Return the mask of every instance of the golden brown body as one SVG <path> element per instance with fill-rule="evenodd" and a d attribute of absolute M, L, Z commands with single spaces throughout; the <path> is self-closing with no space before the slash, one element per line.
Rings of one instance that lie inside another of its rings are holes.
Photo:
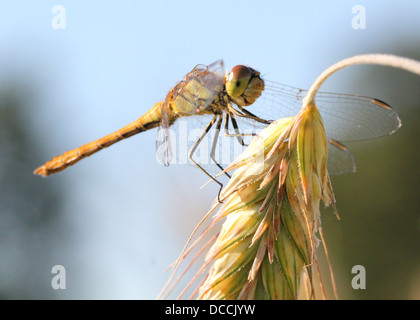
<path fill-rule="evenodd" d="M 161 122 L 161 110 L 163 102 L 158 102 L 144 115 L 135 121 L 113 133 L 75 149 L 68 151 L 61 155 L 54 158 L 35 170 L 34 174 L 45 176 L 61 171 L 74 164 L 82 159 L 91 155 L 117 142 L 136 134 L 159 126 Z"/>
<path fill-rule="evenodd" d="M 149 111 L 137 120 L 113 133 L 56 157 L 34 171 L 35 174 L 46 176 L 63 170 L 81 160 L 117 142 L 141 132 L 160 126 L 165 129 L 172 125 L 178 118 L 196 115 L 214 115 L 188 154 L 190 161 L 202 170 L 213 180 L 217 181 L 210 175 L 191 157 L 213 125 L 218 133 L 221 129 L 223 120 L 225 135 L 236 138 L 240 144 L 245 145 L 235 118 L 250 118 L 256 123 L 266 125 L 270 123 L 270 119 L 282 118 L 292 110 L 299 112 L 306 91 L 270 81 L 267 87 L 259 72 L 249 67 L 241 65 L 235 66 L 229 74 L 224 74 L 224 65 L 221 59 L 207 66 L 198 65 L 168 93 L 165 101 L 156 103 Z M 389 105 L 382 101 L 367 97 L 317 92 L 318 107 L 322 115 L 332 150 L 338 150 L 342 152 L 338 158 L 344 165 L 337 162 L 335 166 L 341 173 L 355 171 L 354 161 L 348 150 L 339 141 L 354 141 L 374 138 L 395 132 L 402 125 L 398 115 Z M 169 137 L 164 129 L 158 137 L 163 138 L 157 154 L 161 155 L 163 164 L 169 164 L 171 155 Z M 257 116 L 244 108 L 254 104 L 264 92 L 264 103 L 271 109 L 263 115 L 264 106 L 257 105 L 255 110 L 262 116 Z M 222 170 L 214 156 L 215 148 L 212 147 L 211 160 Z M 229 123 L 231 123 L 234 133 L 228 130 Z M 216 146 L 214 140 L 211 146 Z"/>
<path fill-rule="evenodd" d="M 204 130 L 202 135 L 196 142 L 189 155 L 191 161 L 208 174 L 201 166 L 192 159 L 192 154 L 217 119 L 217 129 L 220 130 L 224 114 L 225 123 L 231 117 L 232 124 L 235 128 L 234 116 L 247 117 L 265 123 L 269 122 L 258 118 L 241 107 L 252 104 L 260 95 L 264 88 L 264 82 L 259 76 L 259 72 L 244 66 L 237 66 L 231 70 L 246 68 L 247 80 L 230 77 L 231 81 L 226 83 L 235 90 L 233 90 L 234 95 L 227 92 L 225 85 L 224 65 L 221 59 L 208 66 L 198 65 L 190 72 L 174 88 L 169 91 L 165 101 L 156 103 L 148 112 L 135 121 L 115 132 L 80 147 L 66 152 L 54 158 L 35 170 L 34 173 L 43 176 L 47 176 L 61 171 L 81 160 L 117 142 L 141 132 L 161 126 L 165 129 L 172 125 L 178 118 L 206 114 L 215 116 Z M 169 137 L 164 137 L 164 146 L 161 153 L 163 156 L 162 163 L 169 164 L 170 149 L 168 148 L 169 142 Z M 231 101 L 237 104 L 240 110 L 236 110 L 231 106 Z"/>

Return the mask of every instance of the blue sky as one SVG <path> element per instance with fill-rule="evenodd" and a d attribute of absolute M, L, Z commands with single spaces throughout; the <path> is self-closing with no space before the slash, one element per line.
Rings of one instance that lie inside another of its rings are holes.
<path fill-rule="evenodd" d="M 307 89 L 318 74 L 330 65 L 342 59 L 356 54 L 389 51 L 390 46 L 397 48 L 420 33 L 420 1 L 289 1 L 83 1 L 11 1 L 0 5 L 0 83 L 7 83 L 14 76 L 36 83 L 37 101 L 33 106 L 33 122 L 43 129 L 42 135 L 48 142 L 45 147 L 45 160 L 116 130 L 139 117 L 157 102 L 164 98 L 168 90 L 198 63 L 208 64 L 223 57 L 227 69 L 239 64 L 248 64 L 275 81 Z M 154 131 L 136 136 L 96 155 L 49 179 L 62 179 L 67 186 L 66 217 L 77 239 L 62 250 L 57 249 L 57 260 L 74 272 L 72 278 L 76 283 L 61 296 L 75 298 L 154 298 L 168 276 L 163 271 L 177 256 L 194 226 L 206 212 L 215 196 L 216 186 L 199 189 L 207 179 L 197 169 L 181 166 L 165 168 L 156 163 L 154 151 L 155 135 Z M 351 70 L 336 74 L 321 90 L 375 95 L 369 92 L 350 92 L 341 84 L 356 75 L 356 71 Z M 366 30 L 352 29 L 352 8 L 362 4 L 366 10 Z M 65 8 L 66 26 L 65 30 L 54 30 L 51 25 L 54 14 L 50 11 L 57 3 Z"/>

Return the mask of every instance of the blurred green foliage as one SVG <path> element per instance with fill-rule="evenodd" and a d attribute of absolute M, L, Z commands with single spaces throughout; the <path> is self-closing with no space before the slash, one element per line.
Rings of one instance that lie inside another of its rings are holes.
<path fill-rule="evenodd" d="M 420 289 L 414 290 L 420 274 L 420 155 L 419 143 L 420 135 L 420 77 L 403 71 L 385 67 L 365 67 L 354 84 L 354 88 L 363 88 L 367 94 L 388 102 L 399 113 L 403 126 L 393 135 L 373 140 L 348 144 L 357 161 L 357 174 L 349 174 L 332 178 L 339 213 L 342 221 L 335 221 L 328 212 L 324 212 L 323 217 L 324 233 L 336 273 L 340 298 L 359 299 L 420 299 Z M 366 268 L 366 290 L 353 290 L 351 286 L 351 268 L 359 264 Z M 411 48 L 406 50 L 402 49 L 392 53 L 420 60 L 420 48 Z"/>
<path fill-rule="evenodd" d="M 338 289 L 341 298 L 358 299 L 403 299 L 419 297 L 419 292 L 413 296 L 414 279 L 420 275 L 420 199 L 418 195 L 420 184 L 420 151 L 418 147 L 420 134 L 420 78 L 405 72 L 382 67 L 364 67 L 349 92 L 358 92 L 363 87 L 361 94 L 373 96 L 387 102 L 397 110 L 403 123 L 402 128 L 393 135 L 374 140 L 348 144 L 358 163 L 357 173 L 333 177 L 333 186 L 341 218 L 338 222 L 330 210 L 322 213 L 324 233 L 337 279 Z M 0 89 L 0 299 L 48 299 L 57 297 L 51 286 L 51 267 L 55 264 L 54 257 L 57 251 L 63 250 L 63 237 L 68 226 L 62 215 L 63 188 L 53 179 L 46 180 L 32 175 L 33 169 L 45 160 L 46 142 L 41 140 L 37 124 L 32 122 L 31 117 L 36 110 L 33 106 L 34 88 L 24 83 L 14 83 Z M 352 290 L 351 285 L 351 267 L 359 264 L 365 266 L 367 274 L 367 290 Z M 420 47 L 392 53 L 420 59 Z"/>
<path fill-rule="evenodd" d="M 36 124 L 30 122 L 34 96 L 31 86 L 23 83 L 10 83 L 0 89 L 0 261 L 0 299 L 41 299 L 54 298 L 54 292 L 51 288 L 51 268 L 55 264 L 53 260 L 54 253 L 62 244 L 60 238 L 60 230 L 62 230 L 60 210 L 61 205 L 62 189 L 53 180 L 48 184 L 32 174 L 35 163 L 41 163 L 42 144 L 36 130 Z"/>

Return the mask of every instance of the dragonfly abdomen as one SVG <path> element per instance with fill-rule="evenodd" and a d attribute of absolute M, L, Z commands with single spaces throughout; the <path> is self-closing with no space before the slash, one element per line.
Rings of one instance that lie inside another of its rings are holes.
<path fill-rule="evenodd" d="M 117 131 L 99 139 L 72 150 L 66 152 L 61 155 L 54 158 L 35 170 L 34 174 L 45 176 L 59 172 L 74 164 L 82 159 L 91 155 L 124 139 L 132 136 L 136 134 L 159 126 L 161 122 L 161 112 L 162 102 L 158 102 L 144 115 L 135 121 Z"/>

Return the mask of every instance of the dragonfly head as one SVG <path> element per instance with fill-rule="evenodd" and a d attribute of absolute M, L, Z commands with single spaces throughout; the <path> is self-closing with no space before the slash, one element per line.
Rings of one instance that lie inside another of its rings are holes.
<path fill-rule="evenodd" d="M 259 72 L 249 67 L 242 65 L 236 65 L 225 78 L 225 82 L 226 90 L 232 101 L 236 104 L 240 106 L 248 106 L 254 103 L 261 94 L 264 89 L 264 80 L 261 79 Z"/>

